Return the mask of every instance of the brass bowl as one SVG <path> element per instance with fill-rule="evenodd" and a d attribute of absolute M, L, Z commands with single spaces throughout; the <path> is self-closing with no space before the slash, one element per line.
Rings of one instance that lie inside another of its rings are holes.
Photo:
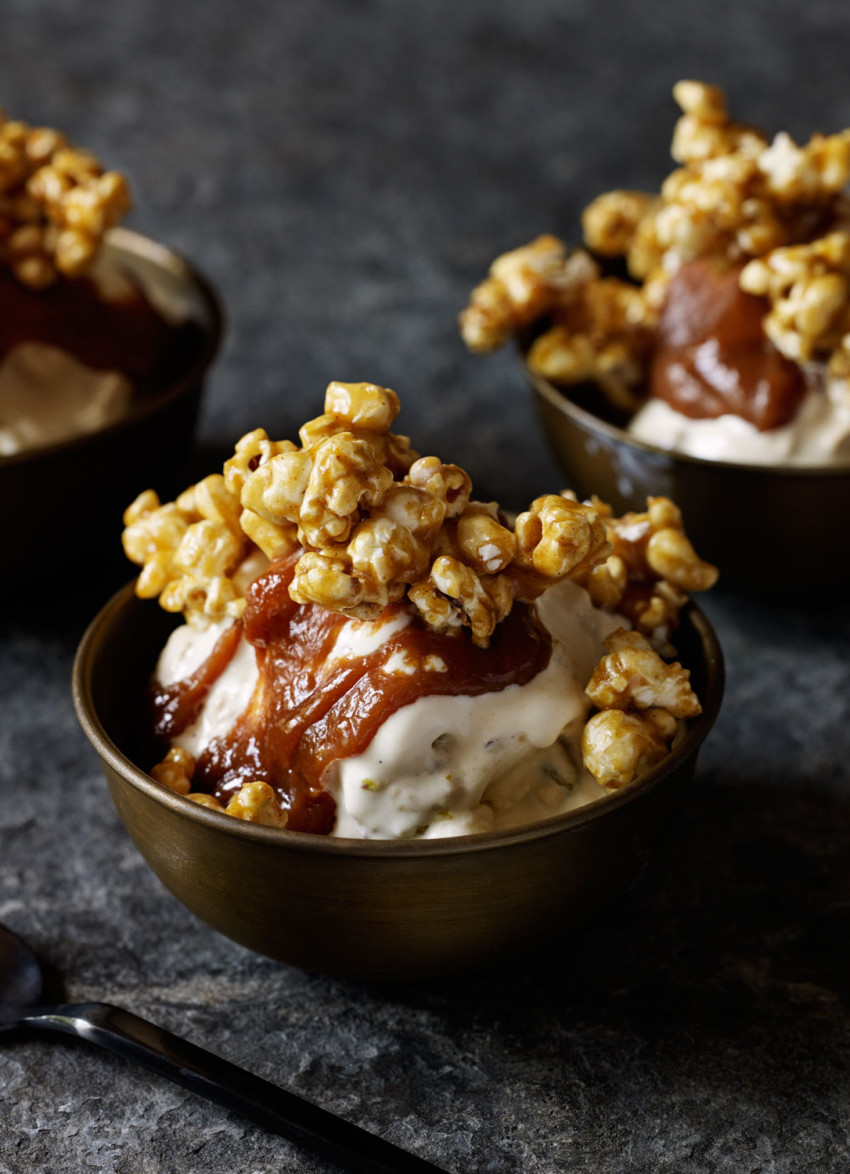
<path fill-rule="evenodd" d="M 677 644 L 705 708 L 667 758 L 633 787 L 566 814 L 517 830 L 427 841 L 365 841 L 324 837 L 253 825 L 202 807 L 158 785 L 143 769 L 159 756 L 141 731 L 144 693 L 158 653 L 175 621 L 150 602 L 137 600 L 131 583 L 116 594 L 91 623 L 80 645 L 73 670 L 73 697 L 83 730 L 99 754 L 112 797 L 123 823 L 152 870 L 187 908 L 219 932 L 261 954 L 317 972 L 369 980 L 409 981 L 443 976 L 513 958 L 595 918 L 635 883 L 683 797 L 693 774 L 698 749 L 716 719 L 723 688 L 723 663 L 716 636 L 704 615 L 693 605 L 685 610 Z"/>
<path fill-rule="evenodd" d="M 647 495 L 667 495 L 682 509 L 687 530 L 699 554 L 720 567 L 722 585 L 747 590 L 767 591 L 808 591 L 820 585 L 850 582 L 850 528 L 840 520 L 850 517 L 850 467 L 770 466 L 708 460 L 673 452 L 636 439 L 606 415 L 601 393 L 585 384 L 567 391 L 533 372 L 524 364 L 545 436 L 572 489 L 582 498 L 594 493 L 612 505 L 617 513 L 645 509 Z"/>
<path fill-rule="evenodd" d="M 0 457 L 0 537 L 6 550 L 14 552 L 15 590 L 20 590 L 20 576 L 43 570 L 46 557 L 95 555 L 98 541 L 113 547 L 112 536 L 120 530 L 122 511 L 131 500 L 151 483 L 153 471 L 159 484 L 167 485 L 189 448 L 198 412 L 204 377 L 218 350 L 223 332 L 223 314 L 217 295 L 203 276 L 177 253 L 150 239 L 124 228 L 111 230 L 103 246 L 105 259 L 134 277 L 160 311 L 191 327 L 184 364 L 164 389 L 135 399 L 126 414 L 108 427 L 50 445 Z"/>

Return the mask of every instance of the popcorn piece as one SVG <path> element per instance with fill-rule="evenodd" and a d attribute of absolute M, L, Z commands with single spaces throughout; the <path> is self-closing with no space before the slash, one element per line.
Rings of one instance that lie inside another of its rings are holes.
<path fill-rule="evenodd" d="M 87 271 L 96 256 L 106 232 L 122 218 L 132 204 L 126 179 L 119 172 L 105 172 L 95 156 L 70 147 L 62 135 L 47 128 L 33 128 L 21 122 L 9 121 L 0 111 L 0 262 L 7 265 L 21 283 L 39 290 L 53 283 L 60 274 L 75 277 Z"/>
<path fill-rule="evenodd" d="M 163 760 L 152 768 L 150 773 L 153 778 L 173 792 L 185 796 L 189 794 L 191 787 L 191 781 L 195 768 L 195 760 L 191 754 L 183 748 L 175 746 L 169 749 Z"/>
<path fill-rule="evenodd" d="M 326 391 L 324 414 L 302 426 L 299 435 L 304 450 L 313 450 L 326 438 L 346 431 L 369 446 L 376 462 L 389 468 L 394 477 L 402 477 L 419 456 L 411 448 L 407 437 L 393 434 L 388 428 L 397 414 L 399 403 L 398 398 L 392 390 L 366 383 L 348 384 L 333 382 Z"/>
<path fill-rule="evenodd" d="M 172 565 L 175 576 L 160 593 L 160 604 L 167 611 L 198 611 L 211 619 L 221 619 L 227 612 L 228 605 L 236 601 L 237 595 L 229 576 L 235 571 L 245 555 L 245 543 L 223 524 L 205 519 L 188 527 L 172 557 Z"/>
<path fill-rule="evenodd" d="M 598 196 L 582 213 L 582 226 L 585 243 L 595 253 L 602 256 L 613 257 L 625 255 L 633 244 L 638 227 L 647 215 L 658 210 L 661 202 L 657 196 L 635 191 L 617 190 Z"/>
<path fill-rule="evenodd" d="M 684 113 L 675 127 L 671 153 L 677 162 L 692 163 L 739 153 L 748 156 L 758 155 L 767 145 L 761 133 L 754 128 L 733 122 L 728 115 L 725 97 L 718 87 L 695 81 L 685 80 L 675 84 L 672 95 Z"/>
<path fill-rule="evenodd" d="M 810 204 L 822 203 L 839 194 L 850 180 L 850 131 L 846 130 L 833 136 L 814 135 L 806 146 L 799 147 L 789 135 L 783 132 L 776 135 L 771 145 L 759 155 L 759 167 L 766 180 L 768 192 L 783 203 Z"/>
<path fill-rule="evenodd" d="M 455 465 L 445 465 L 436 457 L 431 456 L 418 459 L 411 465 L 406 479 L 415 487 L 424 489 L 445 504 L 445 517 L 450 518 L 460 515 L 466 509 L 471 490 L 471 480 L 464 470 Z"/>
<path fill-rule="evenodd" d="M 520 597 L 531 599 L 556 582 L 588 572 L 607 557 L 611 550 L 602 521 L 594 508 L 558 495 L 545 495 L 535 500 L 528 511 L 517 516 L 514 530 L 517 543 L 517 556 L 515 561 Z"/>
<path fill-rule="evenodd" d="M 380 603 L 364 602 L 364 590 L 351 573 L 348 560 L 343 557 L 316 552 L 306 552 L 298 561 L 290 591 L 291 598 L 299 603 L 312 603 L 359 618 L 375 618 L 383 608 Z"/>
<path fill-rule="evenodd" d="M 650 328 L 656 323 L 656 311 L 635 287 L 613 279 L 605 279 L 588 286 L 583 298 L 558 318 L 557 324 L 539 335 L 529 347 L 526 357 L 530 369 L 555 382 L 567 384 L 594 382 L 603 390 L 614 405 L 624 411 L 633 411 L 640 401 L 634 390 L 644 377 L 644 365 L 651 339 Z"/>
<path fill-rule="evenodd" d="M 230 493 L 241 500 L 241 495 L 246 481 L 251 474 L 281 453 L 297 451 L 297 446 L 290 441 L 272 442 L 263 428 L 258 428 L 242 437 L 236 444 L 234 456 L 226 461 L 224 467 L 224 476 L 226 485 Z"/>
<path fill-rule="evenodd" d="M 410 589 L 409 597 L 429 626 L 438 631 L 446 631 L 464 624 L 470 628 L 473 640 L 476 644 L 486 647 L 495 627 L 507 614 L 513 604 L 513 595 L 509 582 L 504 576 L 480 577 L 471 568 L 454 558 L 444 555 L 435 560 L 428 579 Z"/>
<path fill-rule="evenodd" d="M 387 433 L 400 410 L 400 401 L 395 391 L 370 383 L 347 384 L 333 381 L 327 388 L 325 400 L 325 413 L 340 422 L 340 430 Z"/>
<path fill-rule="evenodd" d="M 230 800 L 225 809 L 226 814 L 250 822 L 275 827 L 285 827 L 287 823 L 287 814 L 278 806 L 273 789 L 264 781 L 255 781 L 241 785 L 238 793 Z"/>
<path fill-rule="evenodd" d="M 716 582 L 718 575 L 716 568 L 699 558 L 680 526 L 665 526 L 654 530 L 646 545 L 646 560 L 649 567 L 662 579 L 689 592 L 707 591 Z"/>
<path fill-rule="evenodd" d="M 678 663 L 667 664 L 640 634 L 626 629 L 618 629 L 604 641 L 609 652 L 598 664 L 586 689 L 587 696 L 601 709 L 636 709 L 664 708 L 676 718 L 695 717 L 701 712 L 701 707 L 689 683 L 689 672 Z"/>
<path fill-rule="evenodd" d="M 427 571 L 431 549 L 445 517 L 445 504 L 424 490 L 405 485 L 393 485 L 379 506 L 371 511 L 370 517 L 359 524 L 348 547 L 353 572 L 365 588 L 368 596 L 380 601 L 381 588 L 396 587 L 400 598 L 406 585 L 417 582 Z"/>
<path fill-rule="evenodd" d="M 287 523 L 272 523 L 250 510 L 244 509 L 240 516 L 240 527 L 249 539 L 270 559 L 287 550 L 293 549 L 298 545 L 297 526 Z"/>
<path fill-rule="evenodd" d="M 600 710 L 587 721 L 582 738 L 583 764 L 604 788 L 617 789 L 633 782 L 667 755 L 670 743 L 678 729 L 678 719 L 694 717 L 701 713 L 701 706 L 690 685 L 689 672 L 678 663 L 667 664 L 638 632 L 620 627 L 604 641 L 609 653 L 600 660 L 586 688 L 586 694 Z"/>
<path fill-rule="evenodd" d="M 678 727 L 675 718 L 663 709 L 650 709 L 641 713 L 613 709 L 600 712 L 592 716 L 586 724 L 582 738 L 582 753 L 584 765 L 601 786 L 609 790 L 617 790 L 634 782 L 668 755 L 670 742 Z"/>
<path fill-rule="evenodd" d="M 517 543 L 515 535 L 481 507 L 472 504 L 458 520 L 455 532 L 455 544 L 460 558 L 479 575 L 496 574 L 506 569 L 514 559 L 517 551 Z"/>
<path fill-rule="evenodd" d="M 159 596 L 175 575 L 173 557 L 188 527 L 191 518 L 182 513 L 175 503 L 160 505 L 159 498 L 153 490 L 147 490 L 138 496 L 124 513 L 125 530 L 122 535 L 124 551 L 128 558 L 143 568 L 136 587 L 136 594 L 143 599 Z"/>
<path fill-rule="evenodd" d="M 327 544 L 345 541 L 362 510 L 378 505 L 393 482 L 392 472 L 375 458 L 370 446 L 350 433 L 341 432 L 320 442 L 313 454 L 313 463 L 299 513 L 299 540 L 304 546 L 319 549 Z"/>

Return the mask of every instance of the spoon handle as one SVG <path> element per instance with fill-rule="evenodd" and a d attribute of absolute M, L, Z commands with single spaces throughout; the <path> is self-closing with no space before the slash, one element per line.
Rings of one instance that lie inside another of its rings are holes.
<path fill-rule="evenodd" d="M 437 1167 L 340 1118 L 309 1101 L 279 1087 L 123 1009 L 108 1004 L 84 1003 L 37 1009 L 23 1020 L 31 1028 L 57 1031 L 78 1036 L 145 1067 L 237 1113 L 356 1174 L 446 1174 Z"/>

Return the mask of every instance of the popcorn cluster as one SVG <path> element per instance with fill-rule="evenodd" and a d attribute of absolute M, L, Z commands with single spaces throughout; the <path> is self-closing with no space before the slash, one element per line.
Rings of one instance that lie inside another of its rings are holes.
<path fill-rule="evenodd" d="M 37 290 L 51 285 L 60 274 L 73 277 L 83 274 L 94 260 L 106 231 L 117 223 L 131 206 L 130 192 L 123 174 L 105 171 L 95 156 L 71 146 L 62 134 L 49 128 L 33 128 L 22 122 L 8 120 L 0 110 L 0 264 L 7 266 L 21 283 Z"/>
<path fill-rule="evenodd" d="M 237 572 L 250 551 L 257 548 L 268 558 L 300 548 L 290 593 L 298 603 L 313 603 L 358 619 L 371 619 L 405 596 L 432 629 L 443 632 L 465 625 L 478 645 L 486 646 L 497 623 L 507 615 L 515 599 L 532 600 L 555 582 L 588 574 L 611 550 L 598 510 L 557 494 L 540 497 L 509 526 L 494 503 L 471 501 L 471 480 L 462 468 L 414 453 L 407 439 L 389 431 L 400 407 L 395 392 L 372 384 L 331 383 L 326 394 L 324 414 L 300 429 L 301 448 L 289 441 L 272 442 L 261 428 L 240 439 L 222 474 L 209 476 L 171 503 L 161 504 L 152 489 L 140 495 L 125 513 L 124 551 L 143 568 L 136 589 L 142 597 L 158 597 L 166 611 L 183 611 L 191 623 L 239 616 L 244 608 Z"/>
<path fill-rule="evenodd" d="M 500 256 L 491 267 L 489 277 L 473 291 L 469 305 L 460 316 L 461 333 L 469 349 L 479 352 L 491 351 L 539 321 L 552 323 L 531 341 L 527 357 L 531 369 L 558 383 L 597 382 L 614 402 L 626 409 L 636 406 L 632 388 L 641 381 L 657 318 L 657 307 L 638 286 L 619 279 L 602 277 L 600 267 L 585 250 L 567 251 L 562 241 L 546 234 L 527 245 Z"/>
<path fill-rule="evenodd" d="M 646 512 L 630 512 L 617 519 L 607 504 L 595 498 L 591 502 L 604 520 L 612 554 L 588 574 L 585 584 L 595 604 L 629 619 L 636 631 L 651 639 L 654 646 L 664 653 L 672 653 L 671 638 L 677 625 L 679 613 L 690 593 L 707 590 L 717 581 L 718 573 L 715 567 L 699 558 L 685 533 L 681 512 L 669 498 L 649 497 Z"/>
<path fill-rule="evenodd" d="M 604 641 L 609 653 L 600 660 L 585 691 L 599 710 L 586 724 L 582 739 L 583 760 L 586 767 L 603 787 L 613 790 L 626 786 L 666 756 L 671 742 L 678 730 L 678 719 L 696 717 L 702 710 L 690 684 L 689 673 L 678 662 L 666 663 L 640 633 L 623 628 L 615 631 Z"/>
<path fill-rule="evenodd" d="M 682 264 L 703 256 L 742 269 L 740 283 L 745 291 L 765 297 L 770 305 L 764 328 L 779 351 L 793 361 L 834 361 L 831 372 L 845 378 L 850 354 L 850 209 L 844 189 L 850 179 L 850 130 L 827 136 L 816 134 L 802 147 L 784 132 L 769 142 L 759 130 L 731 120 L 721 89 L 695 81 L 680 81 L 672 92 L 683 113 L 673 130 L 672 157 L 681 165 L 666 178 L 658 195 L 622 190 L 602 194 L 587 207 L 582 218 L 585 245 L 598 257 L 623 257 L 634 284 L 603 277 L 597 263 L 582 249 L 569 253 L 555 237 L 546 236 L 495 260 L 487 280 L 474 291 L 461 319 L 462 335 L 472 351 L 490 350 L 533 324 L 544 325 L 527 352 L 530 368 L 561 384 L 594 381 L 621 407 L 635 406 L 631 389 L 642 381 L 647 350 L 669 279 Z"/>
<path fill-rule="evenodd" d="M 221 474 L 210 475 L 165 505 L 149 489 L 125 511 L 124 550 L 142 568 L 135 591 L 198 626 L 243 614 L 247 586 L 262 560 L 300 551 L 290 592 L 295 602 L 316 604 L 355 618 L 376 618 L 389 603 L 404 600 L 437 633 L 467 628 L 474 643 L 484 646 L 516 600 L 532 601 L 550 586 L 568 578 L 586 587 L 595 604 L 627 617 L 636 630 L 624 633 L 598 667 L 587 693 L 597 710 L 585 748 L 586 765 L 604 787 L 625 785 L 665 750 L 680 718 L 700 712 L 684 670 L 663 660 L 688 592 L 711 587 L 717 570 L 699 558 L 685 535 L 679 510 L 666 497 L 649 498 L 647 513 L 615 518 L 610 507 L 597 499 L 582 503 L 571 492 L 540 496 L 511 524 L 494 503 L 475 502 L 468 473 L 433 456 L 419 457 L 406 438 L 389 431 L 400 408 L 395 392 L 370 383 L 332 383 L 327 388 L 324 414 L 300 429 L 301 444 L 271 440 L 261 428 L 241 438 Z M 226 811 L 256 822 L 279 825 L 283 816 L 267 783 L 245 783 Z M 168 788 L 218 809 L 217 800 L 190 791 L 194 762 L 184 750 L 173 748 L 152 773 Z"/>

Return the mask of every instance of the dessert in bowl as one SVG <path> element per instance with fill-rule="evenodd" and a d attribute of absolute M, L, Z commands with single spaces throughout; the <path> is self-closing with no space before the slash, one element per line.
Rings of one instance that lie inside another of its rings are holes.
<path fill-rule="evenodd" d="M 719 704 L 723 670 L 713 633 L 686 593 L 711 586 L 717 573 L 694 553 L 674 503 L 654 498 L 643 512 L 618 519 L 602 502 L 545 494 L 512 522 L 492 503 L 476 502 L 463 469 L 413 452 L 407 439 L 389 431 L 400 404 L 393 392 L 370 384 L 330 384 L 323 414 L 300 429 L 301 446 L 255 431 L 242 438 L 221 474 L 212 474 L 168 504 L 147 490 L 125 512 L 124 550 L 143 567 L 139 580 L 109 603 L 85 636 L 75 667 L 75 699 L 83 726 L 99 752 L 120 814 L 151 865 L 182 901 L 221 931 L 259 951 L 315 969 L 378 978 L 424 977 L 494 960 L 586 918 L 633 883 L 681 793 Z"/>
<path fill-rule="evenodd" d="M 721 91 L 698 82 L 680 82 L 673 92 L 683 111 L 674 133 L 673 156 L 680 165 L 654 194 L 615 190 L 596 199 L 583 213 L 584 247 L 570 251 L 555 237 L 545 236 L 497 259 L 461 317 L 462 334 L 473 351 L 489 351 L 511 337 L 518 339 L 546 433 L 573 486 L 581 493 L 597 491 L 619 509 L 636 508 L 649 492 L 671 495 L 687 514 L 690 533 L 706 556 L 724 565 L 724 581 L 754 586 L 804 587 L 850 574 L 850 541 L 833 523 L 850 505 L 850 217 L 845 188 L 850 176 L 850 132 L 815 137 L 801 148 L 785 133 L 769 142 L 759 131 L 731 120 Z"/>
<path fill-rule="evenodd" d="M 178 462 L 192 433 L 204 374 L 216 352 L 221 334 L 221 314 L 216 297 L 205 280 L 174 252 L 145 237 L 115 226 L 130 206 L 129 186 L 119 173 L 106 171 L 92 155 L 69 145 L 60 133 L 0 117 L 0 528 L 19 569 L 31 569 L 42 556 L 45 545 L 79 552 L 96 526 L 79 527 L 81 517 L 93 522 L 112 493 L 131 494 L 156 451 L 166 468 Z"/>

